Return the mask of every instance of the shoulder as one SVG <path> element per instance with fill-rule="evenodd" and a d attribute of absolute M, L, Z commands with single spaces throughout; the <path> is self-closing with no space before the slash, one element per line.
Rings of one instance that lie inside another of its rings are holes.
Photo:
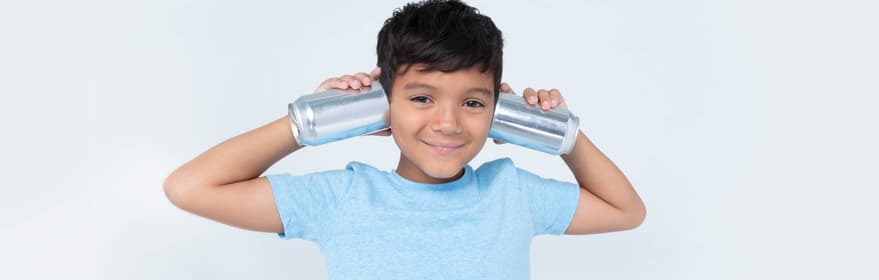
<path fill-rule="evenodd" d="M 362 180 L 365 179 L 368 181 L 379 180 L 383 180 L 387 179 L 390 175 L 392 171 L 383 170 L 379 168 L 369 164 L 361 162 L 356 161 L 352 161 L 347 164 L 345 169 L 353 178 Z"/>
<path fill-rule="evenodd" d="M 382 171 L 375 167 L 369 164 L 356 161 L 351 161 L 346 165 L 345 169 L 352 172 L 359 173 L 381 173 Z"/>
<path fill-rule="evenodd" d="M 510 158 L 505 157 L 482 163 L 474 172 L 482 185 L 489 182 L 502 181 L 515 182 L 517 178 L 518 169 Z"/>
<path fill-rule="evenodd" d="M 516 167 L 513 161 L 507 157 L 500 158 L 490 161 L 486 162 L 482 164 L 476 169 L 475 173 L 482 175 L 494 174 L 504 172 L 515 172 Z"/>
<path fill-rule="evenodd" d="M 355 161 L 351 161 L 346 166 L 345 170 L 347 173 L 346 175 L 350 177 L 350 181 L 354 184 L 359 185 L 367 185 L 384 184 L 388 179 L 390 173 L 386 171 L 378 169 L 378 168 L 369 164 Z"/>
<path fill-rule="evenodd" d="M 513 182 L 517 184 L 541 184 L 547 181 L 556 181 L 553 179 L 545 178 L 537 174 L 516 166 L 512 159 L 505 157 L 489 161 L 484 163 L 477 168 L 475 172 L 480 179 L 480 180 L 497 181 L 504 181 Z"/>
<path fill-rule="evenodd" d="M 371 175 L 381 173 L 381 171 L 369 164 L 353 161 L 346 164 L 345 168 L 316 171 L 304 174 L 294 175 L 290 173 L 277 173 L 266 176 L 270 182 L 279 185 L 286 184 L 331 183 L 337 184 L 344 182 L 350 182 L 359 177 L 367 177 Z"/>

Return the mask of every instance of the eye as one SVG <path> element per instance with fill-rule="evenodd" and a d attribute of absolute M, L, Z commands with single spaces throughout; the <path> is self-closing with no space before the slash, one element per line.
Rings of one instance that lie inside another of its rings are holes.
<path fill-rule="evenodd" d="M 409 100 L 416 102 L 421 103 L 426 103 L 430 101 L 430 100 L 428 97 L 424 96 L 415 96 L 417 97 L 413 97 Z"/>
<path fill-rule="evenodd" d="M 485 105 L 482 103 L 478 101 L 472 100 L 468 101 L 466 101 L 465 104 L 467 107 L 480 108 L 484 107 Z"/>

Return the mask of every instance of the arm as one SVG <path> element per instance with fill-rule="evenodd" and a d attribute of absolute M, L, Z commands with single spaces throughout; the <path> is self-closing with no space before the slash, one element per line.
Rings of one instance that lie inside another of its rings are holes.
<path fill-rule="evenodd" d="M 246 229 L 268 232 L 282 232 L 283 228 L 277 211 L 269 182 L 266 178 L 258 176 L 280 159 L 301 148 L 294 140 L 288 116 L 284 116 L 268 124 L 227 140 L 213 147 L 177 169 L 165 181 L 164 190 L 169 200 L 178 207 L 194 214 L 226 224 Z"/>
<path fill-rule="evenodd" d="M 578 139 L 572 152 L 561 157 L 574 175 L 580 187 L 580 200 L 570 225 L 565 234 L 588 234 L 633 229 L 642 223 L 646 215 L 646 209 L 638 194 L 622 172 L 599 150 L 592 143 L 582 132 L 578 132 Z"/>
<path fill-rule="evenodd" d="M 582 132 L 578 131 L 577 139 L 573 149 L 569 154 L 560 156 L 574 175 L 580 187 L 579 200 L 578 205 L 571 223 L 565 233 L 570 234 L 589 234 L 633 229 L 640 225 L 646 217 L 646 209 L 639 196 L 625 176 L 610 159 L 605 156 Z M 560 107 L 567 108 L 559 91 L 554 89 L 536 91 L 528 87 L 524 92 L 523 96 L 529 104 L 538 105 L 544 110 Z M 503 85 L 502 90 L 511 91 L 508 85 Z"/>
<path fill-rule="evenodd" d="M 274 196 L 268 179 L 260 175 L 276 162 L 301 148 L 295 141 L 289 117 L 286 115 L 265 125 L 222 142 L 175 170 L 164 182 L 164 190 L 169 200 L 176 206 L 191 213 L 232 226 L 251 230 L 278 233 L 283 232 L 283 225 L 275 203 Z M 341 89 L 351 88 L 356 89 L 369 84 L 378 77 L 381 70 L 377 68 L 370 74 L 361 73 L 328 79 L 315 90 L 322 91 L 332 88 Z M 390 135 L 388 130 L 375 134 L 382 135 Z"/>

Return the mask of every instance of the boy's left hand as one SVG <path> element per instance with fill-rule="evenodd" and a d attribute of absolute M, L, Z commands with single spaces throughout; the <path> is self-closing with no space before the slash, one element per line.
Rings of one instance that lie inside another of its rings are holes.
<path fill-rule="evenodd" d="M 526 88 L 523 93 L 523 97 L 528 105 L 539 106 L 542 111 L 548 111 L 558 107 L 568 109 L 559 90 L 555 89 L 545 90 L 546 89 L 535 90 L 531 88 Z M 509 84 L 502 82 L 500 89 L 501 94 L 515 94 Z M 497 144 L 504 144 L 505 142 L 492 139 Z"/>

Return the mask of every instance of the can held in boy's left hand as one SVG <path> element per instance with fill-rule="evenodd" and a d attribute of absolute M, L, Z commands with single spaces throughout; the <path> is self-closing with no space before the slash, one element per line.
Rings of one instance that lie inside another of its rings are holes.
<path fill-rule="evenodd" d="M 579 125 L 579 118 L 571 112 L 564 108 L 559 107 L 543 112 L 538 105 L 530 105 L 526 103 L 522 96 L 501 93 L 498 98 L 490 131 L 488 136 L 500 141 L 514 144 L 531 149 L 554 155 L 563 155 L 568 154 L 572 151 L 578 137 Z"/>
<path fill-rule="evenodd" d="M 303 96 L 288 105 L 289 116 L 294 137 L 299 145 L 314 146 L 362 135 L 370 134 L 387 129 L 389 125 L 389 104 L 383 87 L 377 82 L 373 82 L 370 87 L 363 87 L 357 90 L 342 90 L 334 89 Z"/>

